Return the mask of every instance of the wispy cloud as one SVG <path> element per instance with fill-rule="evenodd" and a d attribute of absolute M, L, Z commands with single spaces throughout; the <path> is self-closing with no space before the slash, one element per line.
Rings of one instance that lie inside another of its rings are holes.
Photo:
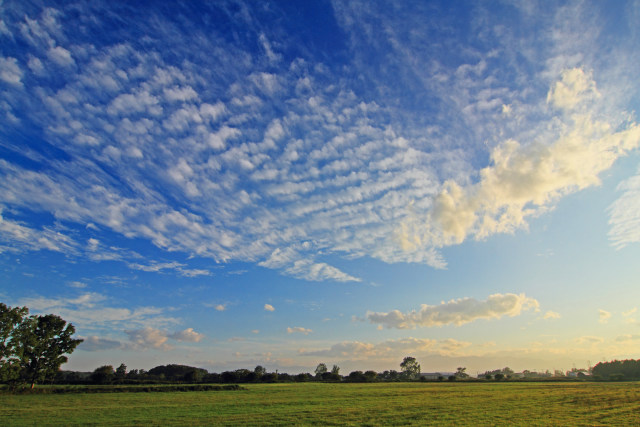
<path fill-rule="evenodd" d="M 402 355 L 411 354 L 419 354 L 423 355 L 430 354 L 453 355 L 458 354 L 459 351 L 471 346 L 471 343 L 452 339 L 439 340 L 415 338 L 411 337 L 384 341 L 377 343 L 370 343 L 355 341 L 346 341 L 332 345 L 329 349 L 312 350 L 303 348 L 299 350 L 299 354 L 305 356 L 316 356 L 342 358 L 349 360 L 365 360 L 369 358 L 401 358 Z"/>
<path fill-rule="evenodd" d="M 549 310 L 547 311 L 546 311 L 543 317 L 545 319 L 559 319 L 562 317 L 559 313 Z"/>
<path fill-rule="evenodd" d="M 609 210 L 609 222 L 610 226 L 609 237 L 613 246 L 619 249 L 623 248 L 629 244 L 640 242 L 640 173 L 630 178 L 629 178 L 618 185 L 618 190 L 621 194 L 617 200 L 610 205 Z"/>
<path fill-rule="evenodd" d="M 388 312 L 368 312 L 366 318 L 371 322 L 388 328 L 407 329 L 414 329 L 418 327 L 427 327 L 442 326 L 452 324 L 457 326 L 483 319 L 498 319 L 504 316 L 514 317 L 530 309 L 539 310 L 539 305 L 538 301 L 523 294 L 493 294 L 484 301 L 479 301 L 473 298 L 463 298 L 432 306 L 423 304 L 419 310 L 415 310 L 405 313 L 395 310 Z"/>
<path fill-rule="evenodd" d="M 175 262 L 167 262 L 163 263 L 159 262 L 153 262 L 149 265 L 145 265 L 136 263 L 128 263 L 129 268 L 130 268 L 147 272 L 160 272 L 163 270 L 172 270 L 176 271 L 181 275 L 187 277 L 207 276 L 212 275 L 210 271 L 203 269 L 195 269 L 183 268 L 187 266 L 181 263 Z"/>
<path fill-rule="evenodd" d="M 29 250 L 33 251 L 42 250 L 47 250 L 69 254 L 75 254 L 78 250 L 78 244 L 71 237 L 53 229 L 46 227 L 39 229 L 32 228 L 18 222 L 3 217 L 2 205 L 0 207 L 0 253 L 6 251 L 18 251 Z M 4 242 L 7 246 L 1 245 Z M 5 162 L 0 159 L 0 163 Z"/>
<path fill-rule="evenodd" d="M 312 330 L 307 328 L 301 327 L 287 327 L 287 333 L 289 334 L 296 333 L 300 333 L 306 335 L 307 335 L 313 332 Z"/>
<path fill-rule="evenodd" d="M 152 327 L 179 323 L 178 319 L 165 316 L 166 309 L 149 306 L 142 306 L 131 309 L 129 308 L 107 305 L 108 298 L 104 295 L 99 293 L 83 293 L 76 297 L 58 298 L 34 297 L 19 299 L 17 304 L 29 307 L 35 313 L 55 313 L 76 326 L 80 333 L 97 330 L 101 331 L 125 328 L 133 326 Z"/>
<path fill-rule="evenodd" d="M 598 312 L 599 322 L 602 323 L 608 323 L 608 322 L 611 317 L 611 313 L 605 310 L 601 309 L 599 309 Z"/>
<path fill-rule="evenodd" d="M 102 338 L 94 335 L 95 336 L 81 337 L 84 341 L 79 345 L 78 349 L 85 351 L 100 351 L 117 349 L 121 349 L 126 346 L 120 341 L 106 338 Z"/>

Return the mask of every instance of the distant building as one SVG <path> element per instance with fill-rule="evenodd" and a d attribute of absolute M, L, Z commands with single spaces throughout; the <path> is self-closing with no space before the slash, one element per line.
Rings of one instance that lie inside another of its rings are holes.
<path fill-rule="evenodd" d="M 566 375 L 567 377 L 574 378 L 586 376 L 590 376 L 591 375 L 587 370 L 583 369 L 571 369 L 573 370 L 567 372 Z"/>
<path fill-rule="evenodd" d="M 421 372 L 420 377 L 425 379 L 426 380 L 438 380 L 439 378 L 448 379 L 449 376 L 455 375 L 455 372 L 434 372 L 432 373 L 422 373 Z"/>

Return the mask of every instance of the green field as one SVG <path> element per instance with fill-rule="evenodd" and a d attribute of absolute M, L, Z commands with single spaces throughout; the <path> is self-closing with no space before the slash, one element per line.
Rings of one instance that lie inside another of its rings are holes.
<path fill-rule="evenodd" d="M 71 425 L 75 424 L 146 425 L 412 425 L 640 425 L 640 383 L 390 383 L 356 384 L 303 383 L 285 384 L 249 384 L 239 391 L 131 393 L 53 394 L 0 395 L 0 419 L 3 425 Z"/>

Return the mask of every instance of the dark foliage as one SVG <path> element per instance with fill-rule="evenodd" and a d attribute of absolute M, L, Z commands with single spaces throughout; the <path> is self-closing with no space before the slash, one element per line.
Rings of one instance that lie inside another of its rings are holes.
<path fill-rule="evenodd" d="M 593 367 L 592 372 L 595 378 L 601 378 L 607 380 L 617 381 L 626 380 L 636 380 L 640 379 L 640 359 L 638 360 L 629 359 L 621 361 L 617 360 L 599 363 Z"/>

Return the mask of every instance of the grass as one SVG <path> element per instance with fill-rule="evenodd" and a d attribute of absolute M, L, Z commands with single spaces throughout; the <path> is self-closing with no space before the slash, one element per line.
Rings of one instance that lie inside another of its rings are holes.
<path fill-rule="evenodd" d="M 148 393 L 120 393 L 0 395 L 0 417 L 4 425 L 74 425 L 83 424 L 102 425 L 314 425 L 470 425 L 640 425 L 640 383 L 404 383 L 336 384 L 311 383 L 242 385 L 245 390 Z"/>

